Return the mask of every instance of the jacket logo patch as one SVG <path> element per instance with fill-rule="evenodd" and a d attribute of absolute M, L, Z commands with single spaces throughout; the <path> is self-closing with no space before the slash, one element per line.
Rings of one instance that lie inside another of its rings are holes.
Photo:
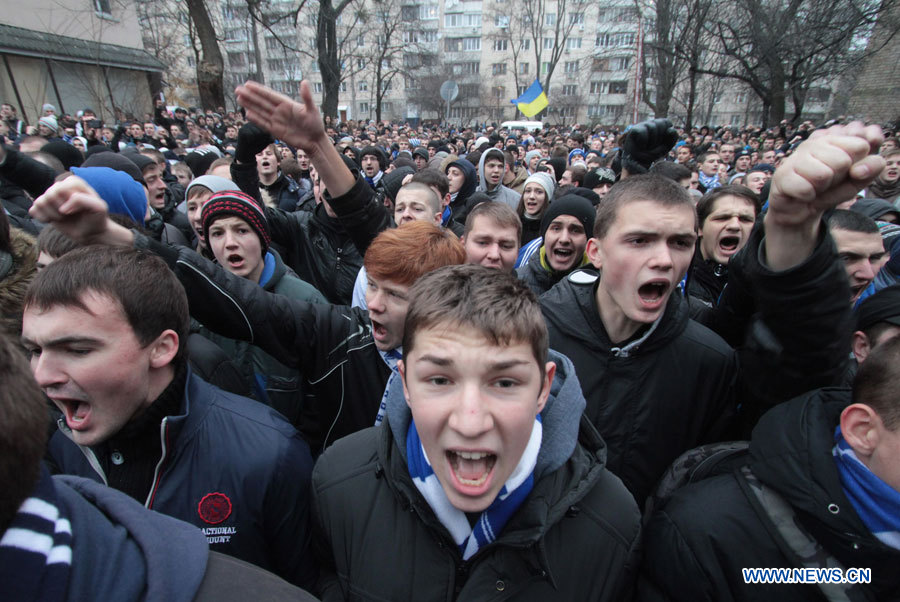
<path fill-rule="evenodd" d="M 223 522 L 229 517 L 232 511 L 232 504 L 230 499 L 223 493 L 215 492 L 206 495 L 201 499 L 198 505 L 198 512 L 201 519 L 206 523 L 215 525 Z"/>

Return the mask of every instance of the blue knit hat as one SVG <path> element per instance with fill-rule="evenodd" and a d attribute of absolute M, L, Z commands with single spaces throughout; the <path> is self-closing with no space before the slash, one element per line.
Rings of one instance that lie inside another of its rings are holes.
<path fill-rule="evenodd" d="M 124 215 L 143 227 L 147 208 L 147 199 L 143 186 L 133 179 L 128 173 L 107 167 L 72 167 L 71 172 L 87 182 L 107 204 L 111 214 Z"/>

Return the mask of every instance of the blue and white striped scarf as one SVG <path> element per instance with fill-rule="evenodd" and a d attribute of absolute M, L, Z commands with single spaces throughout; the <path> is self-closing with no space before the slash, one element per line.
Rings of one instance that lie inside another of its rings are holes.
<path fill-rule="evenodd" d="M 383 423 L 386 413 L 388 395 L 393 382 L 397 378 L 399 378 L 398 365 L 398 361 L 402 359 L 402 346 L 388 351 L 384 351 L 378 350 L 381 357 L 391 370 L 391 373 L 384 389 L 383 394 L 375 420 L 374 426 L 379 426 Z"/>
<path fill-rule="evenodd" d="M 534 423 L 530 438 L 522 457 L 496 498 L 482 514 L 472 528 L 464 512 L 452 506 L 432 468 L 420 440 L 414 421 L 410 422 L 406 445 L 408 469 L 414 483 L 442 524 L 450 533 L 464 560 L 468 560 L 483 547 L 496 539 L 508 521 L 532 490 L 534 483 L 533 473 L 542 441 L 542 426 L 539 414 Z"/>
<path fill-rule="evenodd" d="M 0 589 L 4 600 L 65 600 L 72 559 L 72 530 L 70 522 L 57 505 L 57 495 L 48 471 L 42 467 L 38 483 L 32 495 L 23 502 L 17 513 L 0 539 Z"/>
<path fill-rule="evenodd" d="M 837 466 L 843 490 L 861 519 L 875 537 L 891 548 L 900 549 L 900 493 L 887 484 L 862 463 L 844 438 L 838 425 L 835 432 L 835 445 L 832 450 Z"/>

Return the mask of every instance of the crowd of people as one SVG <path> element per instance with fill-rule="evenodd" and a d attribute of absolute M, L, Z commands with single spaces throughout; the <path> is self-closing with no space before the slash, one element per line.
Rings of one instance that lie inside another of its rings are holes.
<path fill-rule="evenodd" d="M 900 403 L 894 393 L 900 367 L 900 150 L 892 129 L 854 122 L 680 129 L 661 118 L 623 128 L 551 127 L 533 131 L 323 120 L 305 82 L 296 101 L 251 81 L 235 90 L 241 111 L 189 111 L 157 102 L 154 113 L 110 127 L 87 108 L 72 117 L 47 104 L 36 126 L 24 125 L 11 104 L 0 106 L 0 438 L 0 588 L 14 599 L 610 600 L 894 600 L 900 584 Z M 748 579 L 747 568 L 812 570 L 816 578 Z"/>

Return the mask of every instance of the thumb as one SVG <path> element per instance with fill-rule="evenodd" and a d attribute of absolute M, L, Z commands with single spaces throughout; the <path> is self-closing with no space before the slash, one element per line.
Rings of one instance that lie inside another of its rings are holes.
<path fill-rule="evenodd" d="M 302 80 L 300 86 L 300 97 L 306 110 L 312 112 L 317 111 L 309 85 L 307 80 Z"/>

